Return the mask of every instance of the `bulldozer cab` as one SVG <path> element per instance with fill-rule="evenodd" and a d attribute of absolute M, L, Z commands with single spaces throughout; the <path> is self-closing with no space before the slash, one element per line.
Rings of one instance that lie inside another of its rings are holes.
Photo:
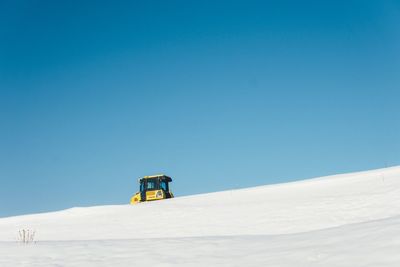
<path fill-rule="evenodd" d="M 169 188 L 169 183 L 173 181 L 171 178 L 165 175 L 155 175 L 153 176 L 146 176 L 139 179 L 140 187 L 140 191 L 134 195 L 131 199 L 131 204 L 135 204 L 139 202 L 157 200 L 171 198 L 173 197 L 173 195 Z"/>

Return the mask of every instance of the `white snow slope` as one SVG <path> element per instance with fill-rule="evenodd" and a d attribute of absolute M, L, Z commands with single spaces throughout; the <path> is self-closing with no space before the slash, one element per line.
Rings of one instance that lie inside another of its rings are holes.
<path fill-rule="evenodd" d="M 84 208 L 76 208 L 55 212 L 4 218 L 0 218 L 0 266 L 137 266 L 151 264 L 155 266 L 261 266 L 375 266 L 400 266 L 400 166 L 364 172 L 331 176 L 297 182 L 183 197 L 168 200 L 130 205 L 101 206 Z M 16 242 L 17 232 L 22 229 L 36 230 L 35 243 L 26 245 Z"/>

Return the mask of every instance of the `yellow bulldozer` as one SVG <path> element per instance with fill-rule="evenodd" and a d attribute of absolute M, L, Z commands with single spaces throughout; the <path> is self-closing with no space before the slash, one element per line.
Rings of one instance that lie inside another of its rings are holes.
<path fill-rule="evenodd" d="M 160 175 L 146 176 L 139 179 L 140 187 L 140 191 L 133 195 L 130 201 L 131 204 L 136 204 L 140 202 L 151 201 L 165 199 L 174 197 L 172 193 L 169 188 L 169 183 L 173 181 L 171 178 L 163 174 L 158 174 Z"/>

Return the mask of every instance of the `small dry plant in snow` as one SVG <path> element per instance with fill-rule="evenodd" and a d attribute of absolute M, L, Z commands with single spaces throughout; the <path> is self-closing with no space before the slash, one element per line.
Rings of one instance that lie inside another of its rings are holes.
<path fill-rule="evenodd" d="M 21 243 L 26 244 L 36 242 L 34 241 L 35 235 L 35 230 L 23 229 L 18 231 L 17 241 Z"/>

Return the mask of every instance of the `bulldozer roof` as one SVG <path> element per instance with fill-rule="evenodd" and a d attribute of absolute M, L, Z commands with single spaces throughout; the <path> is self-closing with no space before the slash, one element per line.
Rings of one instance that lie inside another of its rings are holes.
<path fill-rule="evenodd" d="M 157 175 L 145 176 L 139 179 L 139 181 L 143 179 L 159 178 L 164 179 L 170 182 L 171 181 L 173 180 L 170 177 L 163 174 L 159 174 Z"/>

